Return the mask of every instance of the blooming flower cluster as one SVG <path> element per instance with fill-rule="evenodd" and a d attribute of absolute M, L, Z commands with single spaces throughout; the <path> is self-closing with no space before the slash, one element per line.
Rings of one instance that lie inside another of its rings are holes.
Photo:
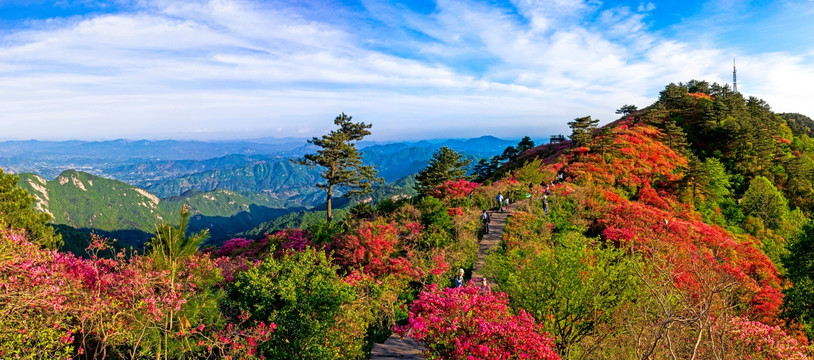
<path fill-rule="evenodd" d="M 431 191 L 430 191 L 429 195 L 442 200 L 455 200 L 462 199 L 466 197 L 480 185 L 477 183 L 468 181 L 463 179 L 455 180 L 446 181 Z"/>
<path fill-rule="evenodd" d="M 473 360 L 482 359 L 544 359 L 549 360 L 560 359 L 554 349 L 553 340 L 542 331 L 540 327 L 531 316 L 522 310 L 515 316 L 509 312 L 507 294 L 488 291 L 471 284 L 461 288 L 447 288 L 441 289 L 434 285 L 429 286 L 410 307 L 409 324 L 395 328 L 396 332 L 404 336 L 409 336 L 425 345 L 429 355 L 440 358 Z"/>
<path fill-rule="evenodd" d="M 122 251 L 111 258 L 98 257 L 98 253 L 109 248 L 109 244 L 102 238 L 94 237 L 88 248 L 90 259 L 82 259 L 68 253 L 42 249 L 17 233 L 0 229 L 0 316 L 3 320 L 0 335 L 0 358 L 66 358 L 81 354 L 100 358 L 111 348 L 119 347 L 133 349 L 151 348 L 145 335 L 157 332 L 166 333 L 167 339 L 186 342 L 194 345 L 191 350 L 211 349 L 222 356 L 251 356 L 274 329 L 274 324 L 240 324 L 224 323 L 216 324 L 176 317 L 204 289 L 205 285 L 218 277 L 219 270 L 207 255 L 198 254 L 182 261 L 171 277 L 169 270 L 156 267 L 149 257 L 136 255 L 126 256 Z"/>

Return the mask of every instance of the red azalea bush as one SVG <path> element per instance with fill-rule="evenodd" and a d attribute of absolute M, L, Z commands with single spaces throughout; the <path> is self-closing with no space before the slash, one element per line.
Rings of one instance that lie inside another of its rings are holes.
<path fill-rule="evenodd" d="M 683 288 L 693 293 L 697 293 L 713 279 L 705 277 L 730 277 L 736 279 L 742 291 L 744 302 L 751 305 L 749 315 L 765 323 L 775 324 L 782 300 L 781 282 L 776 270 L 770 259 L 756 247 L 753 242 L 739 242 L 723 229 L 700 221 L 675 218 L 669 213 L 641 203 L 624 200 L 620 204 L 606 209 L 604 216 L 599 219 L 605 238 L 612 241 L 625 248 L 632 248 L 651 256 L 659 256 L 673 263 L 676 282 Z"/>
<path fill-rule="evenodd" d="M 306 231 L 299 229 L 286 229 L 269 236 L 270 242 L 279 243 L 279 252 L 284 253 L 289 250 L 302 251 L 307 247 L 312 245 L 312 242 Z"/>
<path fill-rule="evenodd" d="M 477 183 L 468 181 L 463 179 L 458 180 L 454 180 L 446 181 L 429 192 L 429 195 L 439 199 L 447 201 L 452 200 L 459 200 L 465 198 L 480 185 Z"/>
<path fill-rule="evenodd" d="M 224 242 L 222 245 L 215 253 L 216 256 L 233 256 L 236 254 L 238 254 L 250 246 L 254 242 L 243 238 L 234 238 Z"/>
<path fill-rule="evenodd" d="M 273 330 L 273 324 L 258 324 L 252 327 L 244 321 L 233 323 L 183 316 L 188 303 L 196 301 L 196 296 L 206 291 L 206 287 L 217 282 L 219 270 L 208 256 L 196 254 L 181 263 L 174 282 L 168 281 L 168 271 L 156 269 L 149 257 L 135 255 L 128 258 L 121 252 L 112 258 L 100 258 L 97 253 L 109 247 L 103 239 L 96 237 L 89 247 L 90 259 L 78 258 L 69 253 L 41 249 L 18 233 L 0 229 L 0 358 L 99 358 L 117 349 L 134 349 L 133 356 L 160 345 L 154 342 L 158 336 L 173 343 L 185 343 L 188 350 L 194 352 L 205 351 L 225 358 L 250 356 Z"/>
<path fill-rule="evenodd" d="M 729 341 L 727 347 L 733 352 L 729 355 L 733 358 L 751 360 L 751 359 L 802 360 L 808 359 L 806 346 L 777 326 L 771 326 L 755 321 L 751 321 L 745 318 L 735 317 L 728 322 L 730 336 L 726 336 Z"/>
<path fill-rule="evenodd" d="M 288 250 L 302 251 L 307 247 L 312 245 L 311 239 L 306 230 L 296 229 L 284 229 L 258 240 L 248 240 L 244 238 L 235 238 L 225 241 L 221 247 L 214 251 L 214 255 L 220 257 L 241 257 L 253 262 L 260 261 L 272 250 L 276 248 L 275 256 L 282 256 Z"/>
<path fill-rule="evenodd" d="M 330 247 L 334 252 L 334 258 L 336 263 L 349 272 L 355 269 L 359 269 L 376 277 L 380 277 L 389 274 L 415 279 L 419 278 L 424 275 L 420 268 L 414 267 L 408 257 L 410 253 L 405 254 L 400 240 L 399 233 L 394 222 L 389 223 L 364 221 L 355 230 L 336 239 Z"/>
<path fill-rule="evenodd" d="M 679 154 L 658 139 L 663 135 L 660 131 L 653 127 L 645 125 L 638 125 L 634 127 L 618 127 L 613 129 L 616 149 L 614 155 L 607 160 L 597 153 L 590 153 L 580 157 L 580 160 L 572 163 L 567 166 L 570 177 L 574 178 L 576 183 L 587 185 L 618 185 L 636 188 L 641 188 L 646 181 L 657 181 L 674 182 L 682 178 L 682 169 L 687 168 L 687 159 Z M 549 169 L 563 168 L 562 162 L 548 165 Z"/>
<path fill-rule="evenodd" d="M 238 257 L 253 261 L 259 261 L 267 254 L 270 248 L 269 235 L 268 237 L 258 240 L 248 240 L 244 238 L 234 238 L 226 241 L 221 247 L 214 251 L 214 255 L 218 257 Z"/>
<path fill-rule="evenodd" d="M 463 216 L 464 214 L 464 212 L 462 208 L 460 207 L 451 207 L 453 208 L 448 208 L 447 211 L 448 215 L 453 216 Z"/>
<path fill-rule="evenodd" d="M 559 359 L 552 340 L 541 328 L 529 314 L 522 310 L 516 315 L 511 315 L 508 306 L 508 298 L 506 294 L 482 290 L 479 286 L 470 285 L 462 288 L 448 288 L 440 289 L 435 285 L 430 285 L 410 307 L 409 324 L 396 328 L 396 332 L 403 336 L 409 336 L 425 345 L 430 356 L 446 359 L 463 359 L 467 360 L 488 359 Z"/>

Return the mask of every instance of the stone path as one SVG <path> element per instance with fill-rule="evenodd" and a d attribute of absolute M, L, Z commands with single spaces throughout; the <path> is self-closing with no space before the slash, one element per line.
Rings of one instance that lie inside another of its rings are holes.
<path fill-rule="evenodd" d="M 374 345 L 371 351 L 370 360 L 389 360 L 393 359 L 410 360 L 421 360 L 425 358 L 422 355 L 423 347 L 412 339 L 408 338 L 402 339 L 396 334 L 392 334 L 384 343 Z"/>
<path fill-rule="evenodd" d="M 425 359 L 422 355 L 423 348 L 420 344 L 409 338 L 401 339 L 396 334 L 392 334 L 384 343 L 372 345 L 370 360 L 389 360 L 393 359 L 412 360 Z M 473 268 L 472 275 L 473 281 L 483 277 L 481 272 L 485 263 L 485 259 L 486 255 L 499 245 L 502 238 L 507 218 L 512 210 L 516 208 L 519 204 L 511 204 L 508 211 L 491 213 L 490 233 L 484 235 L 479 244 L 479 250 L 478 259 Z M 490 283 L 493 289 L 495 284 Z"/>
<path fill-rule="evenodd" d="M 490 212 L 491 216 L 490 230 L 489 234 L 485 234 L 482 238 L 479 244 L 479 250 L 478 259 L 473 267 L 471 279 L 474 280 L 478 280 L 483 277 L 482 270 L 485 264 L 485 258 L 492 250 L 499 246 L 502 239 L 506 221 L 509 215 L 519 204 L 519 203 L 510 204 L 508 211 L 501 212 Z M 495 284 L 490 283 L 493 288 Z"/>

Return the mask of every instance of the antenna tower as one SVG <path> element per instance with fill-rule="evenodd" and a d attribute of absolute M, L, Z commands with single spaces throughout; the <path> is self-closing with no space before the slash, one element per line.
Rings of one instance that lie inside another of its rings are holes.
<path fill-rule="evenodd" d="M 733 58 L 733 90 L 736 94 L 738 92 L 737 87 L 737 76 L 735 62 L 735 58 Z"/>

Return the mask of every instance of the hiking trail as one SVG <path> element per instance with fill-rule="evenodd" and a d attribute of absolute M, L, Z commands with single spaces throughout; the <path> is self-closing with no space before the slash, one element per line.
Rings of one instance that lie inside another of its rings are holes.
<path fill-rule="evenodd" d="M 509 205 L 508 211 L 500 212 L 495 211 L 490 213 L 491 217 L 490 230 L 489 234 L 484 234 L 479 244 L 478 258 L 472 269 L 471 280 L 478 280 L 483 277 L 482 270 L 485 264 L 485 259 L 488 254 L 499 245 L 502 238 L 507 219 L 513 210 L 524 202 L 520 202 Z M 389 360 L 393 359 L 410 360 L 421 360 L 425 358 L 422 354 L 424 349 L 422 345 L 409 338 L 401 339 L 397 334 L 393 334 L 383 343 L 378 343 L 373 345 L 370 358 L 372 360 Z M 490 285 L 494 291 L 496 285 L 490 282 Z"/>

